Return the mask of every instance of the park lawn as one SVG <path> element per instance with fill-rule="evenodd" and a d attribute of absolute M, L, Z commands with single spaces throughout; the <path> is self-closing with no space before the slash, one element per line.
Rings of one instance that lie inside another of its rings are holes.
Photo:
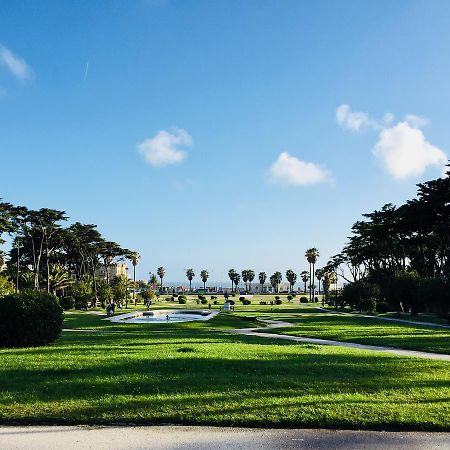
<path fill-rule="evenodd" d="M 450 354 L 450 329 L 436 328 L 425 326 L 399 323 L 355 316 L 348 314 L 344 315 L 311 310 L 305 309 L 303 313 L 298 314 L 278 313 L 265 315 L 265 317 L 282 320 L 293 323 L 294 327 L 265 330 L 273 333 L 359 343 L 363 344 L 384 346 L 439 353 Z"/>
<path fill-rule="evenodd" d="M 440 361 L 401 357 L 345 348 L 288 343 L 200 328 L 180 328 L 171 323 L 158 333 L 131 331 L 122 333 L 92 332 L 64 332 L 56 342 L 46 347 L 0 350 L 0 422 L 5 423 L 66 423 L 89 424 L 132 423 L 139 424 L 201 424 L 239 426 L 350 428 L 408 430 L 450 430 L 450 364 Z M 234 319 L 224 315 L 223 321 Z"/>

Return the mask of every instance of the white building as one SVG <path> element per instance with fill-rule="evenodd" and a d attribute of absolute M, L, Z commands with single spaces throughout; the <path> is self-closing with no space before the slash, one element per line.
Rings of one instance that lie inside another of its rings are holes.
<path fill-rule="evenodd" d="M 127 270 L 128 270 L 126 264 L 123 262 L 119 262 L 117 263 L 113 263 L 108 266 L 108 275 L 109 281 L 113 280 L 115 276 L 116 277 L 120 275 L 123 275 L 128 277 Z M 100 265 L 96 273 L 100 278 L 107 279 L 106 271 L 104 265 Z"/>

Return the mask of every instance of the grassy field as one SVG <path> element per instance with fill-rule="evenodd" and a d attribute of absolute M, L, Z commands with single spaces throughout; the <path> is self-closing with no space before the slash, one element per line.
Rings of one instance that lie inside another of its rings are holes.
<path fill-rule="evenodd" d="M 249 326 L 245 316 L 250 314 L 280 317 L 293 316 L 295 310 L 303 314 L 296 319 L 313 318 L 312 308 L 291 304 L 278 307 L 239 306 L 233 314 L 221 314 L 208 322 L 194 322 L 182 324 L 112 324 L 102 320 L 103 315 L 88 313 L 67 313 L 65 327 L 80 331 L 63 332 L 61 338 L 48 347 L 0 350 L 0 422 L 8 423 L 145 423 L 207 424 L 241 426 L 356 428 L 383 429 L 450 430 L 450 363 L 416 358 L 406 358 L 352 349 L 291 343 L 232 334 L 228 329 Z M 333 324 L 334 317 L 321 317 L 322 322 Z"/>

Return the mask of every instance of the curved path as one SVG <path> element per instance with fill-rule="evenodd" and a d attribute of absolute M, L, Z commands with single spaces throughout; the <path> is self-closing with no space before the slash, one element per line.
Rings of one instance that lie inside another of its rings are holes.
<path fill-rule="evenodd" d="M 450 361 L 450 355 L 401 349 L 397 348 L 370 345 L 347 342 L 305 337 L 287 335 L 261 332 L 262 328 L 247 328 L 243 329 L 236 329 L 230 330 L 234 333 L 252 336 L 256 336 L 274 339 L 286 340 L 290 341 L 322 345 L 327 345 L 358 349 L 382 352 L 402 356 L 416 357 L 446 361 Z M 288 322 L 272 320 L 260 320 L 267 325 L 264 329 L 284 328 L 292 326 L 294 325 Z"/>

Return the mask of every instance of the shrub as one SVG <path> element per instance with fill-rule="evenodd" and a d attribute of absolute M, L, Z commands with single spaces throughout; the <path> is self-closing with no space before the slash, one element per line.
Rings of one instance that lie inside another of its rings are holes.
<path fill-rule="evenodd" d="M 267 305 L 267 302 L 265 301 L 260 301 L 259 304 L 262 305 Z"/>
<path fill-rule="evenodd" d="M 277 305 L 281 305 L 282 303 L 282 301 L 279 297 L 275 299 L 275 304 Z"/>
<path fill-rule="evenodd" d="M 218 305 L 218 301 L 216 300 L 214 300 L 213 303 L 214 305 Z"/>
<path fill-rule="evenodd" d="M 296 295 L 297 294 L 293 293 L 291 294 L 294 299 L 296 296 Z"/>
<path fill-rule="evenodd" d="M 243 302 L 245 299 L 245 297 L 244 296 L 240 296 L 239 299 L 239 301 Z"/>
<path fill-rule="evenodd" d="M 179 295 L 180 294 L 174 293 L 173 296 L 175 298 L 177 298 Z"/>
<path fill-rule="evenodd" d="M 204 299 L 200 300 L 201 304 L 207 304 L 208 303 L 206 298 L 202 298 Z"/>
<path fill-rule="evenodd" d="M 231 305 L 235 305 L 235 300 L 233 300 L 229 299 L 228 301 L 230 304 Z"/>
<path fill-rule="evenodd" d="M 200 294 L 198 295 L 198 299 L 202 301 L 202 300 L 206 300 L 206 297 L 204 295 Z"/>
<path fill-rule="evenodd" d="M 165 301 L 168 302 L 172 301 L 172 298 L 171 297 L 167 297 L 166 296 Z"/>
<path fill-rule="evenodd" d="M 292 295 L 288 295 L 287 298 L 288 301 L 290 302 L 293 298 L 293 296 Z"/>
<path fill-rule="evenodd" d="M 300 297 L 299 301 L 301 302 L 299 303 L 308 303 L 308 298 L 305 296 L 301 296 L 303 297 Z"/>
<path fill-rule="evenodd" d="M 275 296 L 275 301 L 280 300 L 280 297 L 279 296 Z"/>
<path fill-rule="evenodd" d="M 75 299 L 71 296 L 65 296 L 60 299 L 59 302 L 63 310 L 69 310 L 74 308 L 75 303 Z"/>
<path fill-rule="evenodd" d="M 252 302 L 248 299 L 244 298 L 244 300 L 242 300 L 242 304 L 245 305 L 250 305 L 251 303 Z"/>
<path fill-rule="evenodd" d="M 81 296 L 81 295 L 74 299 L 74 305 L 75 309 L 80 310 L 87 310 L 88 308 L 88 304 L 90 297 L 85 295 Z"/>
<path fill-rule="evenodd" d="M 319 300 L 317 296 L 314 297 L 314 302 L 316 302 L 316 304 Z"/>
<path fill-rule="evenodd" d="M 377 302 L 376 305 L 376 311 L 379 313 L 387 313 L 389 310 L 389 306 L 387 302 Z"/>
<path fill-rule="evenodd" d="M 231 293 L 231 296 L 234 297 L 237 295 L 235 293 Z"/>
<path fill-rule="evenodd" d="M 187 303 L 187 299 L 183 296 L 179 296 L 178 299 L 178 303 L 181 304 L 185 304 Z"/>
<path fill-rule="evenodd" d="M 19 347 L 44 345 L 53 341 L 60 335 L 62 329 L 63 317 L 63 310 L 56 296 L 42 292 L 36 291 L 23 291 L 18 294 L 11 294 L 6 296 L 0 300 L 0 316 L 2 319 L 0 322 L 0 347 Z"/>
<path fill-rule="evenodd" d="M 365 312 L 372 312 L 375 310 L 376 302 L 374 298 L 364 298 L 366 299 L 362 299 L 360 305 L 361 310 Z"/>

